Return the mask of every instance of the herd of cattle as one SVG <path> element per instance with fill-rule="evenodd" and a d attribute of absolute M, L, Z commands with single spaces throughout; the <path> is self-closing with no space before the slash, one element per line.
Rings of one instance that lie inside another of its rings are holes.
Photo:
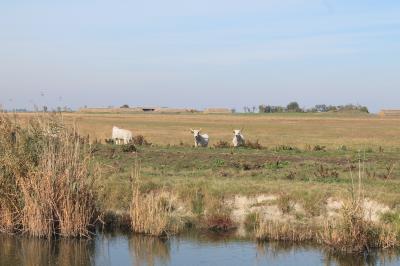
<path fill-rule="evenodd" d="M 133 138 L 133 135 L 131 131 L 114 126 L 112 130 L 112 138 L 114 142 L 115 143 L 119 145 L 122 144 L 127 144 L 131 142 Z M 195 147 L 207 147 L 209 143 L 209 138 L 208 134 L 200 134 L 201 130 L 202 129 L 198 130 L 190 129 L 190 132 L 193 134 L 194 138 Z M 234 136 L 232 142 L 233 146 L 236 147 L 243 146 L 245 143 L 245 139 L 242 133 L 242 130 L 233 130 Z"/>

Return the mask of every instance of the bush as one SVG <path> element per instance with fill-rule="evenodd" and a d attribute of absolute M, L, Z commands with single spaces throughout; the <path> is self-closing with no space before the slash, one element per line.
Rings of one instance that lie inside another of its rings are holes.
<path fill-rule="evenodd" d="M 326 149 L 326 146 L 316 145 L 313 147 L 313 151 L 324 151 L 325 153 Z"/>
<path fill-rule="evenodd" d="M 287 145 L 278 145 L 280 146 L 276 146 L 275 149 L 276 152 L 285 151 L 294 151 L 298 152 L 300 150 L 296 147 L 295 147 Z"/>
<path fill-rule="evenodd" d="M 264 148 L 263 147 L 259 142 L 259 140 L 257 140 L 253 142 L 249 140 L 248 139 L 245 143 L 244 147 L 252 149 L 256 149 L 260 150 Z"/>
<path fill-rule="evenodd" d="M 123 145 L 121 146 L 121 150 L 124 152 L 136 152 L 137 150 L 136 146 L 134 144 L 130 143 L 130 144 Z"/>
<path fill-rule="evenodd" d="M 210 231 L 219 232 L 226 232 L 236 228 L 236 227 L 229 215 L 223 214 L 214 214 L 214 215 L 207 217 L 206 221 L 207 227 Z"/>
<path fill-rule="evenodd" d="M 219 140 L 215 145 L 214 143 L 214 147 L 217 148 L 230 148 L 230 144 L 226 141 L 222 140 Z"/>
<path fill-rule="evenodd" d="M 314 176 L 321 179 L 333 178 L 335 179 L 339 178 L 339 173 L 335 170 L 328 167 L 322 164 L 318 164 L 320 165 L 316 165 L 316 171 L 314 172 Z"/>
<path fill-rule="evenodd" d="M 149 146 L 153 143 L 148 142 L 143 135 L 136 135 L 138 136 L 134 136 L 132 140 L 133 144 L 140 146 Z"/>

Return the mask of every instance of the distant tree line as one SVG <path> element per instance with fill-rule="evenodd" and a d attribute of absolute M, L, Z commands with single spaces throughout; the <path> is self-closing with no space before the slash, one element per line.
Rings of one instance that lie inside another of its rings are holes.
<path fill-rule="evenodd" d="M 316 105 L 311 108 L 301 108 L 297 102 L 291 102 L 286 106 L 259 105 L 258 109 L 259 113 L 286 113 L 284 112 L 303 113 L 330 112 L 351 111 L 358 111 L 368 113 L 370 112 L 366 106 L 352 104 L 342 105 L 334 106 L 336 105 L 328 105 L 322 104 Z M 244 110 L 250 112 L 255 109 L 246 108 L 245 106 Z"/>

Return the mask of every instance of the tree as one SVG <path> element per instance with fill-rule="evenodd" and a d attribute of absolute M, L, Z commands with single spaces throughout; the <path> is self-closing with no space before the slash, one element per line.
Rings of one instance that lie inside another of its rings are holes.
<path fill-rule="evenodd" d="M 326 112 L 328 111 L 328 107 L 324 104 L 319 104 L 321 105 L 316 105 L 315 108 L 317 112 Z"/>
<path fill-rule="evenodd" d="M 121 108 L 129 108 L 129 105 L 125 104 L 120 107 Z"/>
<path fill-rule="evenodd" d="M 296 102 L 290 102 L 287 106 L 287 111 L 292 112 L 300 112 L 301 110 L 301 109 L 298 103 Z"/>
<path fill-rule="evenodd" d="M 360 109 L 360 111 L 367 113 L 369 113 L 369 109 L 365 106 L 362 106 Z"/>

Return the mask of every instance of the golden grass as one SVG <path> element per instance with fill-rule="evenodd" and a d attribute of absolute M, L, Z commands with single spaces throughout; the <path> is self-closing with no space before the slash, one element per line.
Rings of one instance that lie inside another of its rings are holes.
<path fill-rule="evenodd" d="M 167 236 L 178 232 L 183 226 L 183 222 L 175 212 L 176 207 L 175 205 L 176 197 L 173 195 L 164 191 L 154 191 L 147 193 L 140 192 L 140 168 L 137 162 L 136 164 L 134 178 L 132 178 L 132 200 L 130 208 L 130 213 L 132 230 L 137 233 L 141 233 L 156 236 Z"/>
<path fill-rule="evenodd" d="M 232 129 L 244 127 L 244 134 L 247 139 L 258 139 L 261 145 L 268 147 L 273 147 L 283 144 L 304 148 L 308 145 L 313 145 L 317 144 L 336 149 L 343 145 L 356 148 L 377 147 L 381 146 L 387 148 L 400 145 L 400 140 L 397 136 L 400 131 L 400 119 L 382 118 L 372 115 L 319 114 L 282 114 L 260 115 L 220 114 L 100 114 L 67 113 L 62 115 L 66 122 L 76 124 L 82 135 L 90 135 L 92 140 L 97 139 L 103 140 L 110 137 L 113 125 L 132 130 L 135 135 L 142 135 L 152 143 L 165 145 L 169 144 L 174 145 L 181 143 L 193 145 L 193 138 L 188 128 L 202 128 L 204 132 L 210 134 L 210 147 L 219 140 L 232 141 Z M 25 119 L 32 116 L 32 114 L 17 114 L 20 118 Z"/>
<path fill-rule="evenodd" d="M 261 221 L 259 227 L 255 231 L 256 238 L 259 240 L 274 241 L 283 241 L 298 242 L 311 241 L 316 239 L 316 229 L 311 227 L 307 225 L 303 225 L 279 222 L 275 221 Z"/>
<path fill-rule="evenodd" d="M 59 122 L 57 117 L 38 116 L 25 127 L 11 121 L 6 115 L 1 115 L 0 120 L 0 146 L 1 150 L 0 157 L 1 164 L 0 173 L 0 230 L 7 232 L 20 231 L 36 237 L 50 237 L 56 235 L 67 237 L 76 237 L 89 236 L 89 228 L 93 223 L 96 215 L 95 198 L 93 190 L 93 179 L 89 172 L 90 154 L 87 143 L 74 132 L 66 128 Z"/>
<path fill-rule="evenodd" d="M 392 248 L 399 246 L 399 232 L 396 223 L 383 223 L 379 221 L 374 222 L 366 218 L 366 210 L 363 203 L 365 202 L 364 192 L 362 183 L 363 175 L 362 169 L 360 163 L 358 180 L 357 184 L 352 183 L 350 187 L 350 191 L 341 207 L 338 217 L 326 217 L 324 224 L 314 224 L 309 222 L 304 224 L 298 221 L 293 222 L 261 220 L 256 230 L 256 238 L 260 240 L 281 240 L 294 242 L 303 241 L 313 241 L 324 244 L 337 251 L 349 253 L 355 253 L 368 251 L 374 248 Z"/>
<path fill-rule="evenodd" d="M 399 245 L 397 228 L 395 224 L 390 225 L 382 223 L 375 223 L 365 218 L 366 211 L 363 202 L 365 202 L 365 193 L 363 187 L 364 172 L 361 163 L 359 163 L 358 182 L 354 183 L 353 175 L 351 175 L 352 182 L 349 195 L 343 204 L 340 213 L 339 218 L 335 220 L 328 220 L 319 234 L 321 242 L 338 250 L 351 253 L 368 251 L 372 248 L 388 248 L 395 247 Z"/>

